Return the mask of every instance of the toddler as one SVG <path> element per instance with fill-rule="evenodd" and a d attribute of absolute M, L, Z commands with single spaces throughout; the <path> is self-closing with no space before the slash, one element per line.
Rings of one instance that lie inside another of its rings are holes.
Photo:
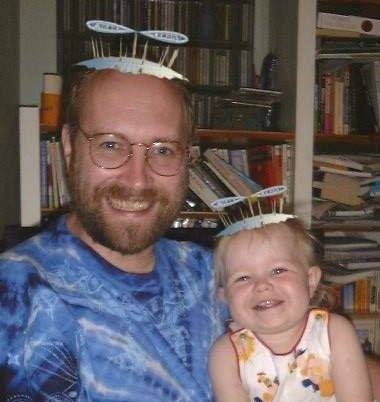
<path fill-rule="evenodd" d="M 311 307 L 316 295 L 321 273 L 314 247 L 313 239 L 299 220 L 292 218 L 285 222 L 270 224 L 258 229 L 242 230 L 230 236 L 222 237 L 216 248 L 215 257 L 216 274 L 219 295 L 228 305 L 232 319 L 228 333 L 218 339 L 210 352 L 209 369 L 217 402 L 302 402 L 316 401 L 363 402 L 373 401 L 367 367 L 355 330 L 348 320 L 321 308 Z"/>

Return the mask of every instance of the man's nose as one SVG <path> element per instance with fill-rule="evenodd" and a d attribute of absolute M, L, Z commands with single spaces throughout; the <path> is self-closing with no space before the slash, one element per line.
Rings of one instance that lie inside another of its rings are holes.
<path fill-rule="evenodd" d="M 127 184 L 131 186 L 145 188 L 150 182 L 151 172 L 152 172 L 147 161 L 146 156 L 146 146 L 134 146 L 133 152 L 130 156 L 128 160 L 120 169 L 120 175 L 122 175 Z"/>

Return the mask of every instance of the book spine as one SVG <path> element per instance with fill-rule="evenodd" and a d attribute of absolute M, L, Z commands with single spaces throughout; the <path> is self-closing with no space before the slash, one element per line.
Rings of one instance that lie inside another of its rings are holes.
<path fill-rule="evenodd" d="M 343 135 L 343 94 L 344 84 L 340 72 L 334 74 L 334 83 L 333 90 L 334 94 L 333 121 L 333 134 L 338 135 Z"/>
<path fill-rule="evenodd" d="M 325 28 L 330 29 L 351 31 L 358 32 L 364 34 L 380 35 L 380 22 L 379 20 L 350 15 L 342 15 L 338 14 L 318 12 L 318 16 L 317 25 L 320 28 Z"/>
<path fill-rule="evenodd" d="M 324 134 L 333 134 L 333 109 L 334 101 L 333 80 L 333 75 L 329 73 L 325 75 L 325 90 L 324 95 L 325 93 L 324 110 Z"/>
<path fill-rule="evenodd" d="M 192 167 L 190 167 L 189 172 L 189 187 L 211 210 L 211 203 L 219 198 L 211 189 L 202 179 Z"/>
<path fill-rule="evenodd" d="M 204 156 L 210 163 L 219 174 L 224 177 L 227 182 L 235 189 L 234 193 L 235 195 L 248 196 L 252 194 L 252 188 L 248 185 L 233 171 L 233 167 L 217 156 L 213 150 L 209 149 L 205 151 Z"/>
<path fill-rule="evenodd" d="M 59 193 L 58 188 L 57 167 L 57 161 L 55 143 L 55 139 L 54 137 L 50 143 L 49 141 L 49 150 L 51 161 L 52 186 L 52 207 L 55 209 L 59 208 Z"/>
<path fill-rule="evenodd" d="M 40 177 L 41 199 L 41 208 L 48 208 L 49 205 L 48 200 L 48 155 L 47 157 L 48 149 L 48 141 L 43 139 L 40 143 Z"/>

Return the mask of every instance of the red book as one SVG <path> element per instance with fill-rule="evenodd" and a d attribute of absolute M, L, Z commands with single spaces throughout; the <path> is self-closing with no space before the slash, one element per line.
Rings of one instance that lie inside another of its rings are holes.
<path fill-rule="evenodd" d="M 255 181 L 264 187 L 268 187 L 282 184 L 282 146 L 274 145 L 265 144 L 267 145 L 258 146 L 250 148 L 248 152 L 248 160 L 250 177 Z"/>
<path fill-rule="evenodd" d="M 334 118 L 333 120 L 334 96 L 334 76 L 330 73 L 325 74 L 325 89 L 324 96 L 325 94 L 324 109 L 324 134 L 333 134 L 333 126 Z"/>

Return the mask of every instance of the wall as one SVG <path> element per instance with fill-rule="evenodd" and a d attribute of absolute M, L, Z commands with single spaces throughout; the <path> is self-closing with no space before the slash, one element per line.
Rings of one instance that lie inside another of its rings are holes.
<path fill-rule="evenodd" d="M 20 218 L 19 207 L 18 111 L 18 104 L 38 104 L 40 95 L 43 72 L 54 72 L 56 68 L 56 0 L 1 0 L 0 27 L 0 85 L 0 236 L 2 236 L 4 226 L 10 224 L 18 224 Z"/>
<path fill-rule="evenodd" d="M 43 72 L 56 72 L 57 65 L 56 46 L 56 0 L 19 0 L 20 4 L 20 104 L 39 104 L 42 81 Z"/>
<path fill-rule="evenodd" d="M 19 77 L 18 73 L 19 59 L 19 50 L 18 46 L 19 38 L 19 0 L 8 1 L 1 1 L 0 26 L 0 35 L 1 39 L 0 44 L 0 235 L 5 224 L 10 223 L 14 223 L 18 221 L 19 206 L 18 175 L 18 146 L 17 123 L 17 108 L 19 101 Z"/>

